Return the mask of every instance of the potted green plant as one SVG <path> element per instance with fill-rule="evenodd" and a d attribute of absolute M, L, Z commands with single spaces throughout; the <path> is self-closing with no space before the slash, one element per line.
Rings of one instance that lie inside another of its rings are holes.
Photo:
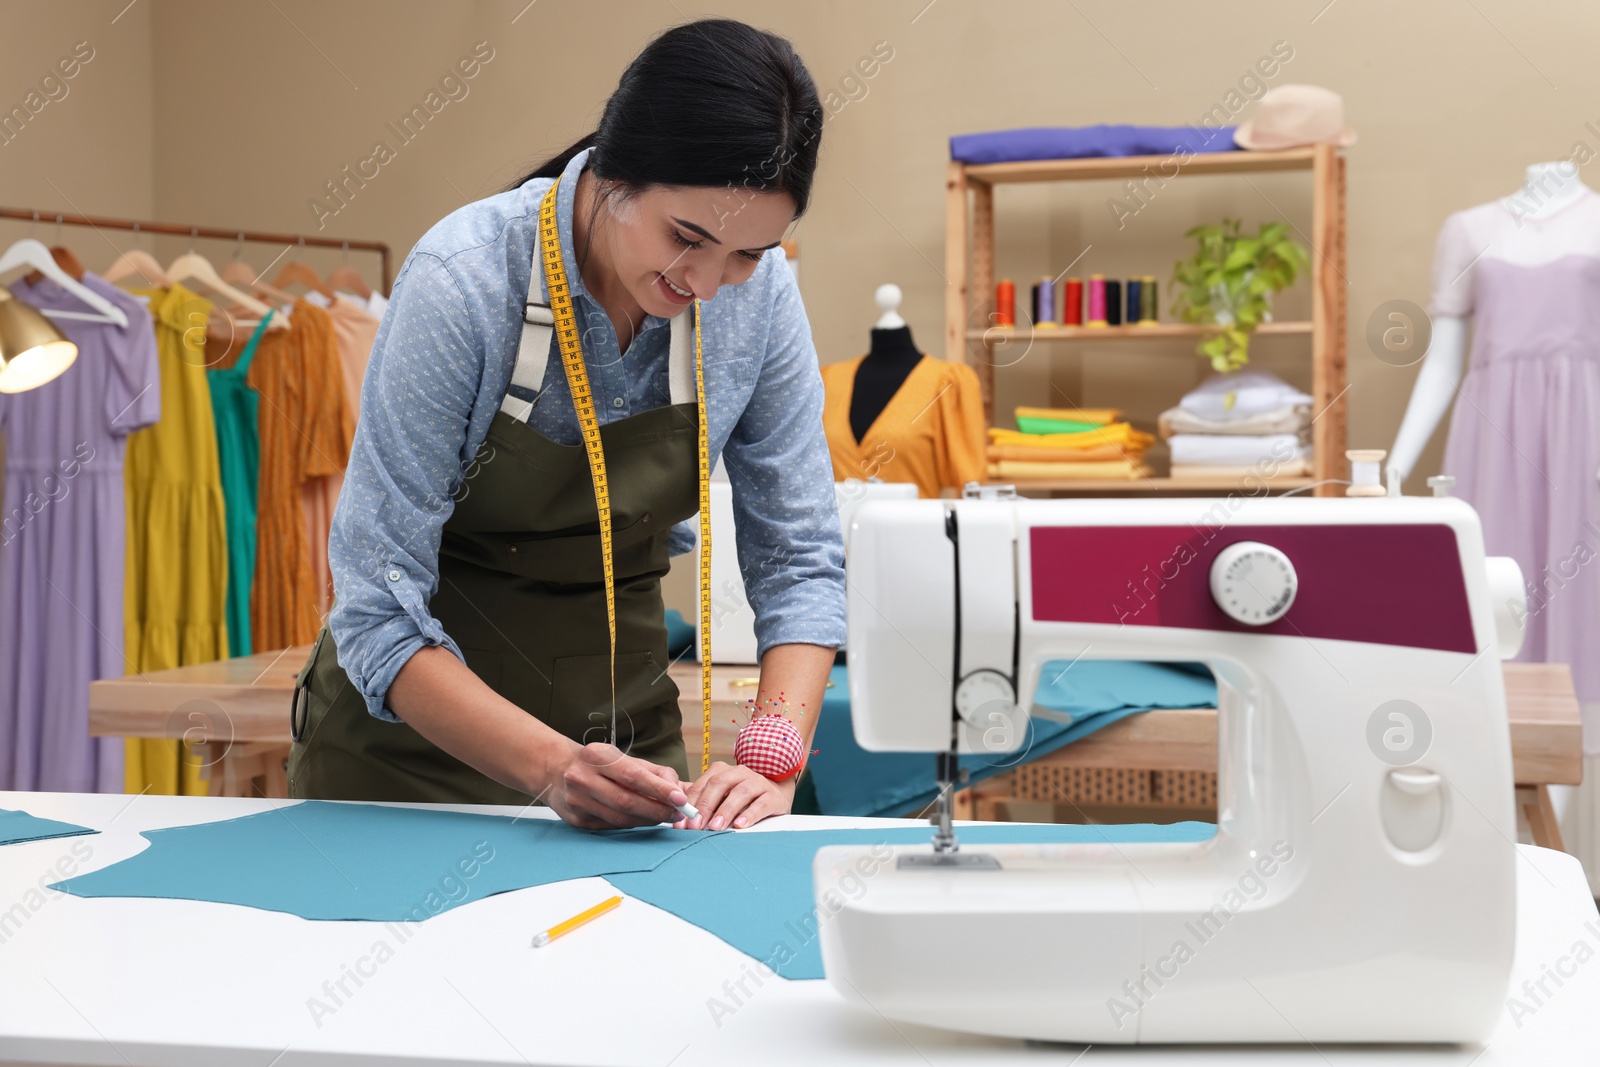
<path fill-rule="evenodd" d="M 1308 252 L 1288 235 L 1285 223 L 1264 223 L 1255 237 L 1242 235 L 1239 220 L 1224 219 L 1221 226 L 1196 226 L 1184 235 L 1197 241 L 1195 254 L 1176 263 L 1172 281 L 1176 312 L 1184 322 L 1219 326 L 1219 331 L 1202 339 L 1196 353 L 1208 359 L 1219 373 L 1236 370 L 1248 363 L 1250 335 L 1260 323 L 1271 321 L 1270 295 L 1290 286 L 1309 261 Z"/>

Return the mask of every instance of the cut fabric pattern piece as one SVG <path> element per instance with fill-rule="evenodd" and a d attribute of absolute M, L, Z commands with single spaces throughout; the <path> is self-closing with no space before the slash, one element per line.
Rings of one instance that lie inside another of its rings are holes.
<path fill-rule="evenodd" d="M 961 764 L 974 783 L 1046 754 L 1122 718 L 1156 708 L 1214 708 L 1217 697 L 1215 681 L 1202 665 L 1103 660 L 1056 661 L 1043 668 L 1034 701 L 1036 717 L 1030 720 L 1031 736 L 1020 752 L 996 757 L 962 756 Z M 867 752 L 855 742 L 850 713 L 848 667 L 836 666 L 830 671 L 834 686 L 826 691 L 812 747 L 817 750 L 807 765 L 816 785 L 820 810 L 827 815 L 880 816 L 900 815 L 927 805 L 937 796 L 931 773 L 932 760 L 925 753 Z"/>
<path fill-rule="evenodd" d="M 590 833 L 551 819 L 507 817 L 418 808 L 308 801 L 235 819 L 142 832 L 151 845 L 133 857 L 52 886 L 81 897 L 143 897 L 227 903 L 325 920 L 419 921 L 486 896 L 556 881 L 654 868 L 674 852 L 708 836 L 706 832 L 660 828 Z"/>
<path fill-rule="evenodd" d="M 752 831 L 721 835 L 674 854 L 653 871 L 605 876 L 618 890 L 678 916 L 764 963 L 784 978 L 795 980 L 824 978 L 819 939 L 820 921 L 813 889 L 812 863 L 817 850 L 828 845 L 909 845 L 929 843 L 931 830 L 919 826 L 876 830 Z M 1018 843 L 1199 842 L 1215 836 L 1214 824 L 1187 822 L 1174 824 L 963 826 L 958 833 L 963 846 Z"/>
<path fill-rule="evenodd" d="M 65 822 L 37 817 L 19 810 L 0 809 L 0 846 L 32 841 L 99 833 L 94 829 Z"/>

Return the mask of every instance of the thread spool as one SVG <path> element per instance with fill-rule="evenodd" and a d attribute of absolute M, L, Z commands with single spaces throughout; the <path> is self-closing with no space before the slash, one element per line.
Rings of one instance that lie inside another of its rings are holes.
<path fill-rule="evenodd" d="M 1140 323 L 1142 314 L 1142 279 L 1128 279 L 1127 284 L 1127 321 L 1129 325 Z"/>
<path fill-rule="evenodd" d="M 1080 279 L 1070 278 L 1066 281 L 1063 304 L 1063 324 L 1074 326 L 1082 325 L 1083 319 L 1083 285 Z"/>
<path fill-rule="evenodd" d="M 1140 320 L 1140 325 L 1155 325 L 1159 319 L 1156 278 L 1152 276 L 1145 276 L 1142 280 L 1140 288 L 1140 301 L 1141 305 Z"/>
<path fill-rule="evenodd" d="M 1387 491 L 1381 482 L 1381 464 L 1387 453 L 1382 449 L 1370 450 L 1347 450 L 1345 454 L 1351 465 L 1351 485 L 1346 488 L 1346 496 L 1363 497 L 1377 497 L 1387 495 Z"/>
<path fill-rule="evenodd" d="M 1056 325 L 1054 290 L 1053 280 L 1049 277 L 1042 277 L 1035 289 L 1036 295 L 1034 314 L 1035 327 L 1052 327 Z"/>
<path fill-rule="evenodd" d="M 1087 326 L 1093 328 L 1102 328 L 1108 325 L 1106 317 L 1106 284 L 1102 275 L 1091 275 L 1089 279 L 1088 300 L 1088 317 Z"/>
<path fill-rule="evenodd" d="M 1106 321 L 1109 326 L 1120 326 L 1123 321 L 1122 289 L 1121 282 L 1116 280 L 1107 280 L 1105 284 L 1106 289 L 1105 302 L 1105 313 Z"/>
<path fill-rule="evenodd" d="M 1016 299 L 1014 283 L 1009 279 L 1002 279 L 996 287 L 995 310 L 993 321 L 995 325 L 1008 326 L 1015 326 L 1015 303 Z"/>

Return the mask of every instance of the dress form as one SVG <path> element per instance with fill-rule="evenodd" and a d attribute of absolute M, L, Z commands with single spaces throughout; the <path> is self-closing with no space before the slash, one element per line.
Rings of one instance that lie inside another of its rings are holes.
<path fill-rule="evenodd" d="M 1449 410 L 1462 380 L 1467 334 L 1467 319 L 1461 316 L 1435 315 L 1432 320 L 1432 338 L 1392 451 L 1389 469 L 1402 481 L 1409 476 L 1420 454 Z M 1541 229 L 1524 225 L 1543 223 L 1591 192 L 1578 178 L 1578 167 L 1568 161 L 1531 164 L 1526 169 L 1524 187 L 1500 202 L 1517 223 L 1520 248 L 1501 250 L 1506 257 L 1530 264 L 1545 261 L 1559 254 Z"/>
<path fill-rule="evenodd" d="M 869 350 L 856 371 L 849 412 L 850 429 L 859 443 L 924 356 L 916 349 L 909 327 L 897 311 L 903 294 L 898 286 L 887 284 L 878 288 L 874 298 L 882 313 L 871 332 Z"/>

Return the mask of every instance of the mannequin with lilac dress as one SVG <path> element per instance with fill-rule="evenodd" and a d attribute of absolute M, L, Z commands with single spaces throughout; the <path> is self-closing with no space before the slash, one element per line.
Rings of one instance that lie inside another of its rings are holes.
<path fill-rule="evenodd" d="M 1569 849 L 1585 860 L 1592 884 L 1600 885 L 1600 812 L 1600 721 L 1600 196 L 1580 182 L 1573 162 L 1531 165 L 1518 194 L 1449 215 L 1438 238 L 1431 303 L 1432 339 L 1394 448 L 1393 465 L 1404 478 L 1454 400 L 1443 473 L 1456 478 L 1455 493 L 1473 505 L 1482 519 L 1487 552 L 1516 558 L 1526 582 L 1526 637 L 1519 660 L 1570 664 L 1583 715 L 1587 779 L 1571 818 L 1563 817 Z M 1462 381 L 1470 321 L 1470 361 Z"/>
<path fill-rule="evenodd" d="M 0 431 L 6 438 L 4 481 L 0 497 L 0 789 L 120 793 L 125 779 L 121 740 L 91 738 L 88 733 L 88 682 L 124 674 L 123 582 L 126 516 L 123 459 L 126 435 L 159 420 L 161 395 L 155 338 L 150 314 L 136 299 L 88 272 L 82 283 L 125 310 L 128 326 L 63 318 L 54 321 L 63 334 L 78 346 L 78 358 L 59 377 L 27 392 L 0 395 Z M 10 287 L 18 299 L 37 308 L 83 312 L 84 304 L 55 283 L 44 278 L 34 285 L 20 279 Z"/>

